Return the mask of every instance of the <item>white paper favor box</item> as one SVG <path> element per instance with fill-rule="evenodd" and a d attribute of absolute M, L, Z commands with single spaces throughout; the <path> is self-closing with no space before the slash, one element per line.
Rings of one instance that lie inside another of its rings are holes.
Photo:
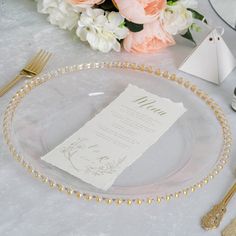
<path fill-rule="evenodd" d="M 180 70 L 193 75 L 214 83 L 219 84 L 229 75 L 236 65 L 235 59 L 230 50 L 221 36 L 215 28 L 193 52 L 190 56 L 186 58 L 182 65 L 178 68 Z"/>

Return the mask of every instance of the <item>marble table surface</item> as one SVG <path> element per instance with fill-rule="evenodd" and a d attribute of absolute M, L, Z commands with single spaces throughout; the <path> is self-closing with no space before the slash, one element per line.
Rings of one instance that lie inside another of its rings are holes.
<path fill-rule="evenodd" d="M 223 195 L 233 182 L 236 163 L 236 146 L 233 145 L 232 157 L 229 164 L 219 175 L 204 188 L 183 199 L 157 205 L 126 206 L 125 204 L 118 207 L 114 205 L 98 204 L 94 202 L 79 201 L 51 189 L 32 178 L 12 159 L 3 141 L 2 134 L 0 135 L 0 235 L 24 235 L 49 235 L 110 236 L 132 235 L 161 236 L 192 236 L 205 235 L 212 236 L 219 235 L 226 225 L 236 217 L 235 209 L 236 199 L 235 197 L 229 205 L 227 213 L 218 230 L 207 232 L 201 229 L 199 222 L 202 215 L 215 203 L 221 199 Z M 178 45 L 161 51 L 154 55 L 132 55 L 124 52 L 105 54 L 93 51 L 85 44 L 81 43 L 70 34 L 51 25 L 46 21 L 46 17 L 37 13 L 35 3 L 30 0 L 0 0 L 0 86 L 14 76 L 30 56 L 39 48 L 43 48 L 53 52 L 55 56 L 48 65 L 48 70 L 67 65 L 99 60 L 128 60 L 137 62 L 154 64 L 173 71 L 177 71 L 177 66 L 192 51 L 193 47 L 190 42 L 177 38 Z M 236 138 L 236 113 L 231 110 L 229 105 L 231 101 L 234 87 L 236 87 L 236 69 L 220 87 L 188 75 L 188 78 L 210 94 L 223 108 L 231 126 L 234 138 Z M 210 7 L 209 3 L 205 1 L 199 1 L 199 8 L 208 18 L 211 27 L 225 27 L 225 33 L 223 37 L 236 57 L 236 33 L 221 20 Z M 1 116 L 10 98 L 20 86 L 19 84 L 5 96 L 0 99 L 0 112 Z M 203 39 L 208 29 L 204 29 L 202 33 L 198 35 L 199 39 Z"/>

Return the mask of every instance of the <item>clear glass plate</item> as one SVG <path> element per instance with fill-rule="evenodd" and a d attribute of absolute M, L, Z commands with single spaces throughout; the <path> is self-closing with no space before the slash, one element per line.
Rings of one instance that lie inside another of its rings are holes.
<path fill-rule="evenodd" d="M 28 95 L 24 97 L 18 106 L 12 122 L 12 139 L 17 150 L 36 170 L 59 183 L 84 193 L 114 198 L 137 198 L 163 196 L 170 193 L 174 193 L 191 186 L 201 180 L 210 173 L 219 159 L 223 142 L 222 129 L 213 112 L 205 103 L 190 91 L 171 81 L 158 78 L 150 74 L 126 70 L 108 69 L 104 68 L 85 70 L 61 75 L 57 78 L 48 81 L 30 91 Z M 186 113 L 162 136 L 160 140 L 144 153 L 142 157 L 124 171 L 117 179 L 111 188 L 105 192 L 96 188 L 65 172 L 44 162 L 40 158 L 75 132 L 117 97 L 126 87 L 129 83 L 135 85 L 159 96 L 168 98 L 176 102 L 182 102 L 187 109 Z"/>

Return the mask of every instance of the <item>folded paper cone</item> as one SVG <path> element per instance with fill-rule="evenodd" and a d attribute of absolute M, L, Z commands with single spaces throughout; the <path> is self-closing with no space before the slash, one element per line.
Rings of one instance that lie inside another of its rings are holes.
<path fill-rule="evenodd" d="M 193 52 L 190 56 L 189 55 L 178 69 L 182 71 L 193 75 L 214 83 L 219 84 L 224 81 L 226 77 L 230 74 L 235 67 L 236 66 L 236 62 L 234 57 L 230 50 L 221 36 L 215 28 Z"/>

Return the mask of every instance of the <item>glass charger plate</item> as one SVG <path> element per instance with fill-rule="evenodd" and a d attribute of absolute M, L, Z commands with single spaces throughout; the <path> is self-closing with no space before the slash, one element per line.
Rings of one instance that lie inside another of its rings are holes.
<path fill-rule="evenodd" d="M 78 197 L 100 201 L 115 202 L 119 203 L 126 202 L 130 204 L 135 201 L 139 204 L 144 201 L 151 202 L 166 200 L 188 194 L 206 184 L 223 168 L 229 157 L 231 142 L 231 133 L 226 119 L 221 109 L 208 95 L 186 80 L 151 67 L 129 63 L 114 62 L 112 63 L 99 63 L 79 65 L 59 69 L 30 81 L 13 97 L 6 111 L 3 124 L 4 136 L 12 154 L 31 174 L 59 190 Z M 145 154 L 124 171 L 109 190 L 105 191 L 100 190 L 41 160 L 40 158 L 66 139 L 92 118 L 112 101 L 126 88 L 128 84 L 133 84 L 161 97 L 166 97 L 175 102 L 182 102 L 187 109 L 186 113 L 162 136 L 160 140 L 144 153 Z"/>

